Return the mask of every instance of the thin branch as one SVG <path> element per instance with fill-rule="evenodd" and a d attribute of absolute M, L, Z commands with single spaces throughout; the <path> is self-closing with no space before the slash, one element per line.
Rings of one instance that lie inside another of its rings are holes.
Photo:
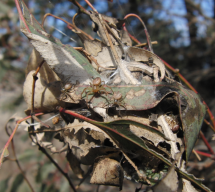
<path fill-rule="evenodd" d="M 63 130 L 66 128 L 60 128 L 55 130 L 47 129 L 39 129 L 27 132 L 30 134 L 40 133 L 47 132 L 58 132 Z"/>
<path fill-rule="evenodd" d="M 201 161 L 201 158 L 196 151 L 196 150 L 193 149 L 192 151 L 196 156 L 199 161 Z"/>
<path fill-rule="evenodd" d="M 104 21 L 104 23 L 108 30 L 117 41 L 120 45 L 122 49 L 123 54 L 125 55 L 125 52 L 121 41 L 112 30 L 109 25 L 108 25 L 106 21 Z M 102 17 L 102 19 L 103 19 L 103 18 Z"/>
<path fill-rule="evenodd" d="M 86 3 L 91 7 L 94 12 L 98 13 L 98 12 L 88 0 L 85 0 Z"/>
<path fill-rule="evenodd" d="M 109 34 L 106 27 L 103 19 L 101 15 L 99 13 L 98 15 L 99 19 L 104 30 L 109 43 L 113 54 L 118 64 L 119 63 L 119 59 L 120 60 L 116 51 L 113 44 Z"/>
<path fill-rule="evenodd" d="M 127 18 L 132 16 L 138 18 L 139 20 L 142 24 L 144 28 L 145 34 L 147 39 L 148 47 L 149 45 L 149 49 L 153 54 L 152 44 L 151 43 L 151 39 L 146 27 L 145 23 L 143 21 L 138 15 L 134 14 L 129 14 L 125 16 L 124 19 L 128 19 Z"/>
<path fill-rule="evenodd" d="M 89 35 L 77 27 L 65 20 L 57 16 L 50 13 L 46 13 L 48 14 L 45 14 L 43 18 L 42 23 L 41 25 L 44 26 L 45 19 L 49 16 L 51 16 L 64 22 L 65 23 L 69 26 L 69 30 L 70 29 L 74 32 L 75 29 L 76 31 L 81 33 L 88 37 L 90 40 L 94 40 L 94 38 Z"/>
<path fill-rule="evenodd" d="M 69 0 L 69 1 L 78 7 L 80 12 L 83 13 L 88 14 L 86 15 L 90 15 L 90 12 L 88 11 L 83 7 L 75 0 Z"/>
<path fill-rule="evenodd" d="M 39 145 L 41 144 L 37 143 L 38 146 L 40 151 L 45 154 L 48 158 L 55 166 L 62 174 L 67 180 L 68 181 L 70 186 L 73 190 L 75 192 L 77 192 L 71 180 L 70 179 L 69 175 L 62 170 L 61 168 L 54 160 L 45 149 L 41 146 Z"/>
<path fill-rule="evenodd" d="M 99 67 L 102 68 L 106 69 L 107 70 L 113 70 L 117 69 L 113 67 L 114 68 L 109 67 L 111 68 L 107 68 L 100 65 L 94 57 L 85 50 L 84 49 L 83 47 L 74 47 L 74 49 L 82 52 L 86 55 L 87 59 L 88 57 L 91 62 L 93 61 L 98 67 L 99 69 Z"/>
<path fill-rule="evenodd" d="M 142 43 L 140 44 L 134 46 L 136 47 L 143 47 L 148 45 L 148 43 Z M 151 44 L 154 45 L 159 43 L 156 41 L 152 41 Z"/>
<path fill-rule="evenodd" d="M 204 135 L 202 131 L 200 131 L 200 135 L 203 141 L 207 147 L 211 154 L 215 154 L 212 148 L 207 140 Z"/>
<path fill-rule="evenodd" d="M 128 34 L 131 39 L 138 44 L 140 44 L 142 43 L 135 38 L 135 37 L 130 34 L 125 26 L 125 22 L 123 25 L 123 30 L 125 30 Z"/>
<path fill-rule="evenodd" d="M 215 160 L 215 155 L 214 154 L 210 154 L 196 150 L 195 149 L 196 153 L 197 153 L 203 156 L 211 158 L 213 160 Z"/>

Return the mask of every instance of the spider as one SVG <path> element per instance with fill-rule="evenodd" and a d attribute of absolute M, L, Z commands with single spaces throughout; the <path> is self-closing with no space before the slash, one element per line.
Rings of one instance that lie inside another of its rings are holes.
<path fill-rule="evenodd" d="M 124 108 L 125 109 L 127 108 L 124 106 L 127 104 L 123 101 L 124 99 L 121 93 L 117 92 L 119 93 L 114 93 L 113 97 L 111 99 L 113 102 L 112 101 L 111 106 L 115 106 L 120 107 L 120 106 Z"/>
<path fill-rule="evenodd" d="M 66 83 L 64 87 L 62 88 L 61 93 L 62 93 L 60 97 L 60 100 L 64 100 L 67 99 L 68 96 L 71 100 L 75 101 L 74 100 L 70 95 L 69 93 L 73 92 L 75 87 L 74 85 L 70 83 Z"/>
<path fill-rule="evenodd" d="M 100 80 L 102 79 L 100 77 L 96 77 L 98 78 L 93 79 L 92 85 L 90 82 L 90 87 L 85 88 L 82 92 L 81 95 L 82 96 L 85 91 L 86 96 L 84 97 L 86 97 L 86 101 L 87 103 L 91 101 L 94 97 L 95 96 L 97 96 L 103 94 L 110 94 L 110 92 L 108 92 L 102 83 L 103 83 L 105 82 Z M 88 100 L 88 95 L 89 95 L 92 94 L 94 95 L 89 99 L 91 100 Z M 112 88 L 106 85 L 106 87 L 108 87 L 111 91 L 113 94 L 113 90 L 111 89 Z"/>

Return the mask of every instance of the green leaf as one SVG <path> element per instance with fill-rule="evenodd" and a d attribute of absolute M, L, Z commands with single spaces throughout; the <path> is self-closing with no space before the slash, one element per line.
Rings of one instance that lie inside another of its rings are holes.
<path fill-rule="evenodd" d="M 9 177 L 4 180 L 0 181 L 0 192 L 4 192 L 6 191 L 4 190 L 8 188 L 8 184 L 10 177 Z"/>
<path fill-rule="evenodd" d="M 24 179 L 23 175 L 21 174 L 22 173 L 18 174 L 13 182 L 11 189 L 11 192 L 17 192 L 19 187 L 22 183 Z"/>

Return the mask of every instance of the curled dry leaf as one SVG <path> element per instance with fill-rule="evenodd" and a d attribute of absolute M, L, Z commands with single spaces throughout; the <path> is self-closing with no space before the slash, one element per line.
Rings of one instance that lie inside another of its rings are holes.
<path fill-rule="evenodd" d="M 153 64 L 155 64 L 158 68 L 159 66 L 159 69 L 161 73 L 160 82 L 163 78 L 164 79 L 166 68 L 165 70 L 165 66 L 161 59 L 156 55 L 153 53 L 144 49 L 142 49 L 134 47 L 129 47 L 126 51 L 132 60 L 137 61 L 148 62 L 149 58 L 153 58 Z"/>
<path fill-rule="evenodd" d="M 115 145 L 114 141 L 103 131 L 97 127 L 89 123 L 85 122 L 79 122 L 76 118 L 74 122 L 75 123 L 69 124 L 69 125 L 65 127 L 65 131 L 63 133 L 64 141 L 69 144 L 69 146 L 73 153 L 77 156 L 81 163 L 86 164 L 88 165 L 93 163 L 94 159 L 100 155 L 104 155 L 109 152 L 112 151 L 116 151 L 116 149 L 107 146 L 107 147 L 103 146 L 105 140 L 108 139 L 112 144 L 112 146 Z M 98 148 L 100 147 L 101 149 Z"/>
<path fill-rule="evenodd" d="M 59 100 L 58 98 L 60 97 L 61 89 L 60 91 L 61 86 L 59 81 L 51 82 L 53 83 L 47 83 L 41 76 L 39 72 L 37 76 L 38 78 L 35 85 L 35 91 L 34 102 L 35 112 L 40 112 L 38 111 L 47 112 L 54 111 L 58 105 L 64 106 L 64 103 L 60 101 Z M 32 96 L 32 89 L 33 79 L 33 75 L 35 72 L 36 71 L 32 71 L 30 72 L 29 72 L 24 83 L 23 90 L 23 95 L 26 102 L 28 106 L 28 110 L 31 110 Z"/>

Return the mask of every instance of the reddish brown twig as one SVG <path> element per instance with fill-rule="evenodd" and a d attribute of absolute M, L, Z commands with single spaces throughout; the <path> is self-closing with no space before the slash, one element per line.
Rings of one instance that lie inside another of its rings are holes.
<path fill-rule="evenodd" d="M 197 153 L 203 156 L 211 158 L 213 160 L 215 160 L 215 155 L 214 154 L 210 154 L 196 150 L 195 149 L 196 153 Z"/>
<path fill-rule="evenodd" d="M 138 15 L 134 14 L 129 14 L 125 16 L 124 19 L 128 19 L 127 18 L 132 16 L 138 18 L 142 25 L 143 25 L 145 33 L 147 40 L 147 41 L 149 48 L 150 51 L 153 52 L 151 41 L 151 39 L 146 27 L 145 23 L 143 21 Z M 125 26 L 124 27 L 125 29 Z"/>
<path fill-rule="evenodd" d="M 88 0 L 85 0 L 86 3 L 91 7 L 94 12 L 98 13 L 98 12 Z"/>
<path fill-rule="evenodd" d="M 45 19 L 49 16 L 51 16 L 62 21 L 68 25 L 66 26 L 74 32 L 75 31 L 76 31 L 81 33 L 88 37 L 90 40 L 94 40 L 95 39 L 80 29 L 76 27 L 76 26 L 61 18 L 57 16 L 50 13 L 46 13 L 48 14 L 45 14 L 43 18 L 42 23 L 41 25 L 44 26 Z"/>
<path fill-rule="evenodd" d="M 203 141 L 207 147 L 211 154 L 214 154 L 214 152 L 212 148 L 207 140 L 202 132 L 203 131 L 200 131 L 200 135 Z"/>

